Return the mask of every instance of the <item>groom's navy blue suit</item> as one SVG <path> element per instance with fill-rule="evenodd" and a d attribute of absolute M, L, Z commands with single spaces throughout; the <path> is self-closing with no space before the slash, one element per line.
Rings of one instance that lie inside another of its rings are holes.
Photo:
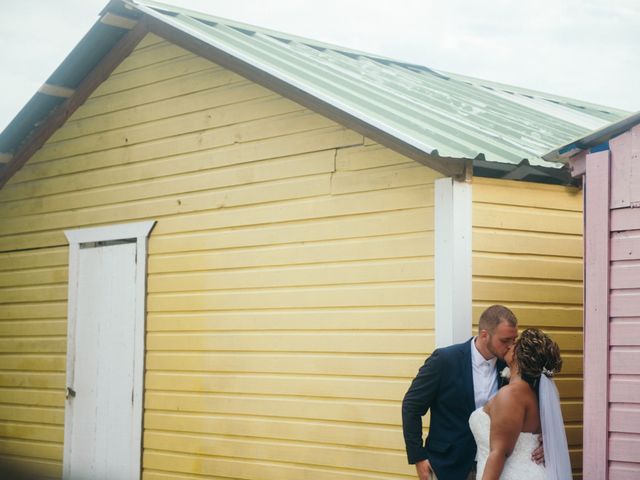
<path fill-rule="evenodd" d="M 439 480 L 466 480 L 472 468 L 476 453 L 476 445 L 468 423 L 469 418 L 475 407 L 471 352 L 471 340 L 435 350 L 420 369 L 404 398 L 402 406 L 403 430 L 409 463 L 413 464 L 424 459 L 428 459 Z M 422 418 L 429 409 L 431 418 L 428 437 L 423 447 L 422 441 Z M 505 363 L 499 360 L 496 363 L 496 376 L 505 367 Z"/>

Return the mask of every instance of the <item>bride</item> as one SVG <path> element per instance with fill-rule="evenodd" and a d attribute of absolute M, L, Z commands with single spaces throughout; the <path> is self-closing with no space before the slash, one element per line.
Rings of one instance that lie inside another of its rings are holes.
<path fill-rule="evenodd" d="M 562 364 L 558 345 L 540 330 L 526 329 L 504 357 L 511 371 L 509 384 L 503 388 L 484 406 L 474 411 L 468 421 L 477 445 L 477 480 L 564 480 L 571 479 L 571 470 L 558 393 L 551 376 L 560 371 Z M 539 444 L 540 431 L 543 438 L 545 466 L 534 463 L 531 459 L 531 453 Z"/>

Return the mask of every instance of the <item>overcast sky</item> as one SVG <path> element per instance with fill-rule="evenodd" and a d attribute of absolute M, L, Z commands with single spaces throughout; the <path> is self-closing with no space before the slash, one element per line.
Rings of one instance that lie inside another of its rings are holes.
<path fill-rule="evenodd" d="M 423 65 L 432 68 L 534 89 L 632 111 L 640 110 L 640 0 L 276 0 L 168 0 L 167 3 L 235 20 Z M 6 126 L 94 23 L 108 0 L 0 0 L 0 132 Z"/>

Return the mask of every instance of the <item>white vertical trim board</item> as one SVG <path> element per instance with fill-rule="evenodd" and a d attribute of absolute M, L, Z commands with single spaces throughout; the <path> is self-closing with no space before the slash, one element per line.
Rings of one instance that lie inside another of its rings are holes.
<path fill-rule="evenodd" d="M 442 178 L 435 181 L 435 284 L 436 346 L 440 347 L 465 341 L 471 336 L 472 327 L 472 186 L 470 182 L 455 180 L 451 178 Z"/>
<path fill-rule="evenodd" d="M 94 247 L 96 242 L 115 242 L 125 240 L 129 243 L 135 243 L 135 267 L 133 345 L 133 383 L 132 402 L 133 412 L 131 432 L 131 445 L 138 445 L 140 455 L 133 455 L 129 479 L 140 479 L 141 473 L 142 428 L 145 336 L 147 253 L 147 239 L 156 222 L 147 221 L 65 231 L 69 244 L 69 281 L 68 304 L 67 359 L 67 387 L 74 390 L 77 322 L 77 314 L 80 267 L 80 249 Z M 73 397 L 66 399 L 65 410 L 63 478 L 71 478 L 71 444 L 73 421 Z"/>

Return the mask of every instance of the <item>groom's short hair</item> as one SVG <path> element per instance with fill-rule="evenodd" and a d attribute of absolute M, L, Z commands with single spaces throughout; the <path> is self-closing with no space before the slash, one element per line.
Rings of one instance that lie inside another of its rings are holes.
<path fill-rule="evenodd" d="M 489 307 L 481 314 L 479 322 L 479 331 L 486 330 L 490 333 L 493 333 L 498 325 L 503 321 L 508 323 L 512 326 L 517 327 L 517 318 L 511 310 L 505 306 L 497 304 Z"/>

